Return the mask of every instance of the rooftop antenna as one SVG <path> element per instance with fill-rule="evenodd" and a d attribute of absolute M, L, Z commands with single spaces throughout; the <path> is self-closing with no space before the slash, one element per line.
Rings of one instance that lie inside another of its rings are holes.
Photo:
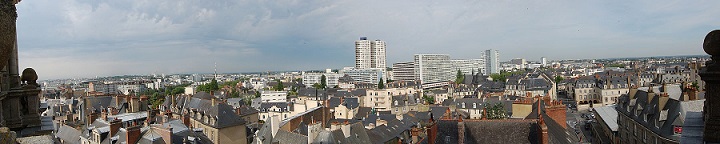
<path fill-rule="evenodd" d="M 214 66 L 214 79 L 218 78 L 217 77 L 217 64 L 215 61 Z"/>

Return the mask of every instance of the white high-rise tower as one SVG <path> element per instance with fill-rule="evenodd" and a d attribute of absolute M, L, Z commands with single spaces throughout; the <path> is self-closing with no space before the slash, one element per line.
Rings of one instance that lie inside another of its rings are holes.
<path fill-rule="evenodd" d="M 500 73 L 499 69 L 500 65 L 499 60 L 499 52 L 498 50 L 490 49 L 485 51 L 484 55 L 486 67 L 486 75 Z"/>
<path fill-rule="evenodd" d="M 361 37 L 360 40 L 355 41 L 355 52 L 356 56 L 355 63 L 355 69 L 380 68 L 386 68 L 386 45 L 384 41 L 378 40 L 370 41 L 365 37 Z"/>

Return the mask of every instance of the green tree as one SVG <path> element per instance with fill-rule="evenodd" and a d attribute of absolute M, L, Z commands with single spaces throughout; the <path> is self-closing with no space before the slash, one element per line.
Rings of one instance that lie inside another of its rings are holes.
<path fill-rule="evenodd" d="M 424 99 L 426 103 L 430 104 L 434 104 L 435 100 L 434 101 L 434 97 L 426 95 L 423 95 L 423 99 Z"/>
<path fill-rule="evenodd" d="M 255 91 L 255 98 L 257 98 L 261 96 L 260 92 L 259 91 Z"/>
<path fill-rule="evenodd" d="M 564 78 L 558 75 L 558 76 L 555 77 L 555 82 L 558 83 L 564 80 Z"/>
<path fill-rule="evenodd" d="M 284 88 L 283 84 L 280 80 L 276 80 L 277 84 L 278 85 L 274 86 L 273 90 L 277 91 L 281 91 L 285 89 Z"/>
<path fill-rule="evenodd" d="M 384 89 L 385 87 L 383 80 L 379 80 L 378 85 L 378 89 Z"/>
<path fill-rule="evenodd" d="M 175 87 L 170 94 L 171 95 L 181 94 L 185 92 L 185 89 L 182 87 Z"/>
<path fill-rule="evenodd" d="M 219 86 L 217 81 L 214 77 L 209 84 L 209 87 L 210 91 L 215 91 L 219 90 Z"/>
<path fill-rule="evenodd" d="M 463 83 L 465 78 L 464 77 L 463 73 L 459 70 L 457 70 L 456 78 L 455 82 L 456 84 L 460 84 Z"/>
<path fill-rule="evenodd" d="M 323 89 L 327 87 L 327 79 L 325 75 L 322 75 L 321 78 L 321 84 L 320 84 L 322 88 Z"/>
<path fill-rule="evenodd" d="M 313 88 L 318 89 L 322 89 L 322 88 L 321 84 L 316 83 L 312 85 Z"/>
<path fill-rule="evenodd" d="M 507 118 L 506 111 L 503 103 L 499 103 L 491 104 L 486 103 L 485 106 L 486 113 L 487 115 L 486 117 L 489 119 L 503 119 Z"/>

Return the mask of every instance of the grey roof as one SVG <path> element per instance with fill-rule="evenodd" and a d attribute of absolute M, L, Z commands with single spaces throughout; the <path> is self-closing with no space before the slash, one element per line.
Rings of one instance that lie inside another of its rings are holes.
<path fill-rule="evenodd" d="M 206 92 L 202 91 L 196 93 L 191 97 L 195 98 L 198 98 L 207 100 L 211 100 L 211 99 L 215 98 L 215 97 Z"/>
<path fill-rule="evenodd" d="M 345 135 L 342 130 L 338 130 L 332 131 L 332 135 L 336 142 L 337 143 L 361 143 L 363 144 L 372 143 L 372 142 L 366 131 L 365 127 L 360 123 L 352 123 L 350 127 L 349 133 L 349 137 L 345 137 Z"/>
<path fill-rule="evenodd" d="M 484 103 L 482 99 L 472 98 L 462 98 L 460 99 L 456 99 L 456 108 L 459 109 L 483 109 L 484 107 Z M 473 104 L 475 104 L 475 107 L 473 107 Z"/>
<path fill-rule="evenodd" d="M 335 142 L 335 140 L 332 134 L 332 132 L 328 131 L 321 131 L 316 137 L 314 140 L 313 144 L 330 144 Z"/>
<path fill-rule="evenodd" d="M 631 99 L 627 94 L 625 94 L 618 98 L 618 103 L 616 109 L 619 113 L 628 116 L 635 122 L 663 137 L 677 141 L 680 139 L 679 135 L 675 135 L 673 130 L 674 126 L 684 125 L 684 116 L 686 112 L 699 112 L 697 107 L 701 107 L 704 101 L 704 100 L 689 101 L 685 102 L 670 98 L 669 99 L 662 110 L 659 109 L 659 92 L 652 99 L 648 100 L 649 92 L 642 90 L 638 90 L 635 95 L 635 99 Z M 687 106 L 682 106 L 682 103 L 687 103 Z M 662 111 L 668 111 L 666 112 L 660 112 Z M 664 117 L 664 120 L 660 117 Z"/>
<path fill-rule="evenodd" d="M 509 121 L 464 121 L 465 131 L 464 141 L 467 143 L 511 143 L 515 144 L 528 143 L 538 143 L 538 130 L 536 122 L 528 120 L 513 120 Z M 438 122 L 438 134 L 435 143 L 442 144 L 454 144 L 458 143 L 458 126 L 460 123 L 456 120 L 442 120 Z"/>
<path fill-rule="evenodd" d="M 616 132 L 617 130 L 618 132 L 618 124 L 617 122 L 618 118 L 618 114 L 616 110 L 615 109 L 615 105 L 610 105 L 612 106 L 606 106 L 595 108 L 594 107 L 595 111 L 594 112 L 598 114 L 598 117 L 601 117 L 604 122 L 609 128 L 611 130 Z"/>
<path fill-rule="evenodd" d="M 267 102 L 265 103 L 261 103 L 259 110 L 261 112 L 272 111 L 276 111 L 276 112 L 278 111 L 274 109 L 270 109 L 274 106 L 280 109 L 280 112 L 287 112 L 292 111 L 294 110 L 293 103 L 291 102 Z"/>
<path fill-rule="evenodd" d="M 246 123 L 236 114 L 234 109 L 229 105 L 222 103 L 218 103 L 213 105 L 211 100 L 201 99 L 193 97 L 188 101 L 184 105 L 185 110 L 195 109 L 201 112 L 205 113 L 205 115 L 216 118 L 215 123 L 207 124 L 213 127 L 218 128 L 222 128 L 240 125 Z"/>
<path fill-rule="evenodd" d="M 283 130 L 279 130 L 276 134 L 274 138 L 273 137 L 273 142 L 277 142 L 281 144 L 306 144 L 308 143 L 307 138 L 308 140 L 307 136 Z"/>
<path fill-rule="evenodd" d="M 68 126 L 66 125 L 62 125 L 64 126 L 60 126 L 55 136 L 60 139 L 61 139 L 67 143 L 71 143 L 75 144 L 80 142 L 80 138 L 81 132 L 78 130 Z"/>

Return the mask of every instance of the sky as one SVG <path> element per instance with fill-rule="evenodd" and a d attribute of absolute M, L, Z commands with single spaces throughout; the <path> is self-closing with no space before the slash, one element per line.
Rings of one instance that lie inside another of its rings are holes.
<path fill-rule="evenodd" d="M 404 0 L 390 1 L 310 0 L 62 0 L 24 0 L 17 5 L 18 19 L 19 64 L 21 68 L 33 67 L 41 79 L 54 79 L 139 74 L 212 73 L 216 63 L 219 73 L 303 70 L 338 69 L 354 65 L 354 41 L 362 37 L 386 41 L 388 66 L 396 62 L 412 61 L 413 54 L 424 53 L 450 54 L 453 59 L 479 58 L 485 49 L 499 49 L 501 62 L 517 57 L 537 62 L 542 56 L 550 60 L 686 55 L 704 55 L 701 42 L 709 31 L 720 28 L 719 10 L 720 1 L 649 1 L 569 1 L 557 0 L 520 1 L 490 0 L 486 1 L 468 0 L 447 1 L 433 0 L 416 1 Z"/>

